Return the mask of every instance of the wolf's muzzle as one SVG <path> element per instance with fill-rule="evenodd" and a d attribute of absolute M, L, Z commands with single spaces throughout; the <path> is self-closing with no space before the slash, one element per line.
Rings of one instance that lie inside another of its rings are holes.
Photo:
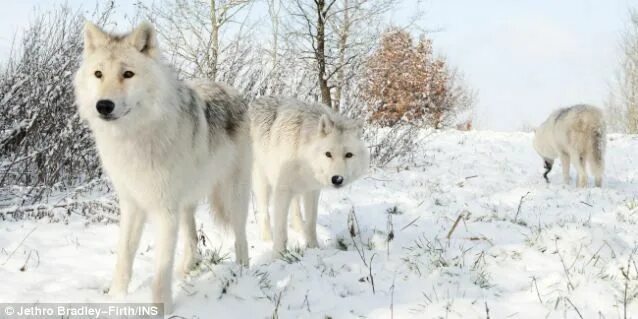
<path fill-rule="evenodd" d="M 99 100 L 96 104 L 96 108 L 99 114 L 106 116 L 110 115 L 113 111 L 115 107 L 115 105 L 112 101 L 108 100 Z"/>

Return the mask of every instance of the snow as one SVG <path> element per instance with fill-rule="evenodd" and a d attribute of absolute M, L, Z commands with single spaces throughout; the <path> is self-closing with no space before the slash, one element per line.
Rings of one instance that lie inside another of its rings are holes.
<path fill-rule="evenodd" d="M 232 236 L 216 227 L 203 206 L 198 213 L 198 224 L 207 240 L 201 248 L 210 258 L 186 278 L 174 280 L 175 315 L 188 318 L 393 318 L 460 318 L 620 318 L 638 315 L 638 269 L 636 265 L 638 202 L 635 185 L 638 178 L 638 136 L 610 135 L 608 145 L 606 178 L 603 189 L 592 188 L 580 189 L 562 184 L 559 166 L 550 173 L 551 185 L 542 179 L 543 164 L 531 147 L 531 133 L 464 132 L 448 131 L 430 135 L 419 143 L 414 162 L 395 163 L 384 169 L 373 169 L 368 176 L 344 189 L 323 192 L 320 202 L 318 235 L 322 249 L 303 249 L 302 237 L 292 232 L 289 247 L 292 251 L 281 259 L 270 260 L 271 244 L 260 241 L 252 211 L 248 227 L 252 267 L 243 270 L 234 263 Z M 66 224 L 41 221 L 1 222 L 0 232 L 0 302 L 102 302 L 113 301 L 102 292 L 108 285 L 114 265 L 117 225 L 89 224 L 78 216 Z M 136 259 L 127 302 L 149 302 L 153 252 L 151 227 L 147 227 Z M 348 220 L 353 209 L 358 223 L 353 226 L 355 237 L 351 237 Z M 216 250 L 229 257 L 218 263 L 209 261 Z M 393 233 L 393 241 L 387 242 L 389 230 Z M 460 215 L 461 219 L 452 232 L 453 225 Z"/>

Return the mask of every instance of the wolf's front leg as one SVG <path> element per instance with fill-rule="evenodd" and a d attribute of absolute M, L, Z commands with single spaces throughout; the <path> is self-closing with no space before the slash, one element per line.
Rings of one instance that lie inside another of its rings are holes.
<path fill-rule="evenodd" d="M 153 220 L 155 228 L 155 276 L 152 285 L 152 298 L 154 303 L 163 303 L 165 312 L 167 314 L 172 312 L 172 275 L 173 269 L 175 248 L 177 239 L 177 215 L 175 210 L 164 210 L 156 212 Z"/>
<path fill-rule="evenodd" d="M 133 263 L 145 222 L 145 212 L 140 209 L 132 200 L 124 196 L 120 195 L 120 212 L 119 235 L 117 251 L 117 260 L 110 288 L 108 294 L 115 297 L 121 297 L 126 295 L 131 277 Z"/>
<path fill-rule="evenodd" d="M 292 193 L 290 191 L 278 188 L 275 188 L 274 195 L 274 216 L 273 251 L 273 257 L 277 257 L 286 250 L 287 238 L 287 218 L 292 197 Z"/>
<path fill-rule="evenodd" d="M 195 218 L 196 205 L 188 205 L 180 211 L 180 232 L 184 245 L 184 253 L 181 265 L 180 275 L 185 276 L 190 272 L 195 265 L 199 262 L 200 258 L 197 246 L 198 241 Z"/>
<path fill-rule="evenodd" d="M 235 237 L 235 250 L 237 263 L 243 266 L 249 266 L 249 256 L 246 229 L 246 224 L 248 216 L 250 193 L 250 173 L 243 169 L 238 169 L 239 172 L 230 178 L 230 180 L 226 183 L 227 187 L 222 192 L 223 207 L 227 210 L 223 213 L 229 216 Z M 268 222 L 268 230 L 270 230 L 269 220 Z M 250 167 L 250 165 L 246 165 L 243 167 Z"/>
<path fill-rule="evenodd" d="M 304 228 L 304 233 L 307 247 L 312 248 L 317 248 L 318 244 L 316 232 L 317 217 L 318 211 L 318 203 L 320 191 L 311 191 L 303 194 L 304 210 L 306 214 L 306 218 Z"/>

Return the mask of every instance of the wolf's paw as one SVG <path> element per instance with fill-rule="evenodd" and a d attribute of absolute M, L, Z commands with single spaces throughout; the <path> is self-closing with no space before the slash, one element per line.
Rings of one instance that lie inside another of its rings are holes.
<path fill-rule="evenodd" d="M 171 314 L 173 311 L 173 305 L 171 291 L 167 289 L 159 289 L 156 287 L 154 287 L 153 292 L 153 300 L 152 298 L 153 303 L 158 304 L 163 304 L 164 312 L 165 315 Z"/>
<path fill-rule="evenodd" d="M 307 248 L 319 248 L 319 245 L 317 239 L 315 238 L 316 239 L 306 240 L 306 244 Z"/>
<path fill-rule="evenodd" d="M 274 247 L 272 252 L 271 255 L 272 260 L 282 259 L 280 258 L 286 253 L 286 249 L 284 245 L 283 247 Z"/>
<path fill-rule="evenodd" d="M 169 302 L 163 302 L 163 305 L 164 315 L 168 315 L 172 314 L 173 310 L 173 305 L 171 301 L 167 301 Z"/>
<path fill-rule="evenodd" d="M 199 257 L 193 257 L 191 258 L 185 259 L 181 264 L 176 271 L 176 274 L 178 278 L 183 279 L 187 278 L 191 272 L 191 271 L 195 270 L 199 266 L 201 262 L 201 258 Z"/>
<path fill-rule="evenodd" d="M 119 286 L 120 287 L 113 285 L 109 288 L 106 288 L 102 291 L 110 297 L 114 299 L 123 299 L 127 294 L 127 289 L 123 287 Z"/>
<path fill-rule="evenodd" d="M 236 259 L 236 263 L 241 266 L 245 268 L 249 268 L 250 264 L 249 257 L 247 256 L 241 256 Z"/>

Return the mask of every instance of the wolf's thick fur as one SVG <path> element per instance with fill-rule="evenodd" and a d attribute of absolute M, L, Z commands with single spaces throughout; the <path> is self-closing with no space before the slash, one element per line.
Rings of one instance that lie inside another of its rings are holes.
<path fill-rule="evenodd" d="M 317 247 L 316 227 L 318 200 L 321 188 L 332 187 L 337 188 L 353 181 L 365 173 L 369 165 L 369 153 L 361 139 L 361 126 L 353 120 L 345 119 L 322 104 L 306 103 L 293 99 L 267 97 L 258 99 L 252 103 L 249 110 L 254 150 L 253 182 L 263 239 L 268 240 L 272 237 L 268 211 L 271 192 L 274 203 L 274 253 L 278 254 L 286 249 L 287 235 L 287 218 L 289 207 L 293 212 L 297 227 L 303 228 L 306 244 L 310 247 Z M 305 217 L 305 222 L 301 221 L 299 201 L 303 202 Z"/>
<path fill-rule="evenodd" d="M 155 244 L 155 275 L 152 288 L 154 302 L 163 302 L 167 311 L 171 309 L 171 279 L 178 226 L 184 242 L 184 255 L 180 271 L 187 272 L 197 260 L 197 238 L 194 212 L 199 201 L 208 197 L 217 218 L 230 224 L 235 234 L 235 249 L 237 262 L 248 265 L 248 251 L 245 229 L 250 188 L 251 152 L 247 104 L 234 89 L 212 82 L 202 81 L 187 83 L 178 80 L 172 69 L 161 62 L 155 32 L 151 25 L 144 23 L 127 35 L 121 36 L 107 34 L 88 21 L 85 27 L 84 58 L 75 78 L 75 91 L 79 113 L 92 130 L 104 168 L 109 175 L 119 196 L 121 212 L 120 231 L 116 266 L 109 294 L 122 295 L 127 293 L 133 260 L 145 222 L 147 218 L 154 224 Z M 112 102 L 112 112 L 105 115 L 95 109 L 98 101 Z"/>
<path fill-rule="evenodd" d="M 540 156 L 544 159 L 546 168 L 545 176 L 551 170 L 555 158 L 560 156 L 565 184 L 571 181 L 569 175 L 570 163 L 574 164 L 578 172 L 577 186 L 586 187 L 588 176 L 585 166 L 589 166 L 589 170 L 595 178 L 595 185 L 598 187 L 602 186 L 602 179 L 604 171 L 604 157 L 606 145 L 606 127 L 602 111 L 594 106 L 586 105 L 577 105 L 567 108 L 560 109 L 552 113 L 549 117 L 535 132 L 534 147 Z"/>

